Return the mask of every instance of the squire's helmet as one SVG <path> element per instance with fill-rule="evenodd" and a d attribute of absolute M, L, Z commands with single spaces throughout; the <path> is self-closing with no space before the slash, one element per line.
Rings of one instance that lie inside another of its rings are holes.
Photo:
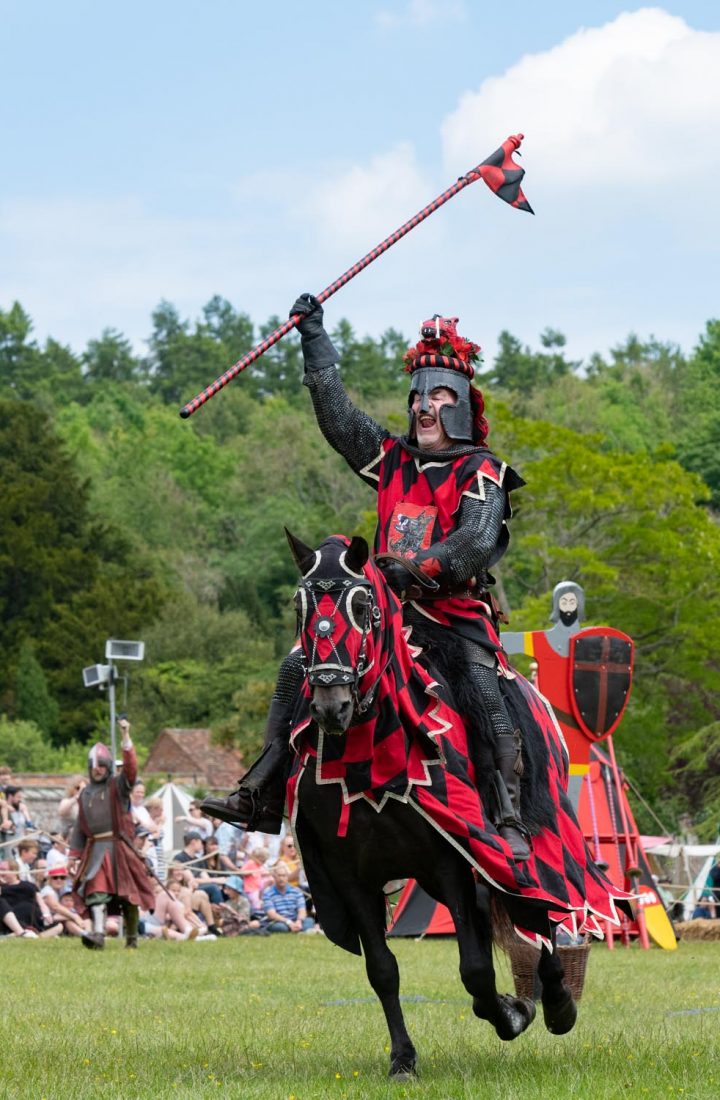
<path fill-rule="evenodd" d="M 404 358 L 405 369 L 411 376 L 410 392 L 408 397 L 409 437 L 413 439 L 414 429 L 413 401 L 416 393 L 421 396 L 421 411 L 429 408 L 428 399 L 431 391 L 439 387 L 445 387 L 455 393 L 457 399 L 454 405 L 444 405 L 440 410 L 440 418 L 443 429 L 450 439 L 460 442 L 483 442 L 487 433 L 487 422 L 483 416 L 484 406 L 481 392 L 470 384 L 474 374 L 474 364 L 479 358 L 479 346 L 458 336 L 456 327 L 459 319 L 443 317 L 436 313 L 432 318 L 423 322 L 420 329 L 421 340 L 407 351 Z"/>
<path fill-rule="evenodd" d="M 98 742 L 93 745 L 88 754 L 88 772 L 92 778 L 92 769 L 95 767 L 106 766 L 108 777 L 114 772 L 114 761 L 110 750 L 105 744 Z"/>

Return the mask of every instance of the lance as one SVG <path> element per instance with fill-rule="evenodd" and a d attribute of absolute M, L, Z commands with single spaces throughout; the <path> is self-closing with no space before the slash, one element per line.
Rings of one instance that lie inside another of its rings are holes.
<path fill-rule="evenodd" d="M 478 179 L 483 179 L 493 192 L 510 205 L 518 209 L 533 213 L 520 185 L 525 172 L 513 159 L 513 153 L 520 147 L 524 134 L 509 136 L 494 153 L 463 176 L 357 262 L 316 296 L 319 303 L 323 303 L 398 241 L 463 189 Z M 303 314 L 292 314 L 290 318 L 180 409 L 180 416 L 185 420 L 294 328 L 302 318 Z"/>

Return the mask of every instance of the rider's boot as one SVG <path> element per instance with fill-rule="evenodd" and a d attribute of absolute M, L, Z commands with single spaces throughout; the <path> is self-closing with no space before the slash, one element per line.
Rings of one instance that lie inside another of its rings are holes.
<path fill-rule="evenodd" d="M 92 922 L 92 931 L 82 933 L 81 940 L 84 946 L 91 949 L 103 949 L 105 938 L 105 927 L 107 907 L 106 904 L 90 905 L 90 911 Z"/>
<path fill-rule="evenodd" d="M 510 846 L 514 859 L 519 862 L 527 860 L 531 854 L 527 839 L 529 834 L 520 817 L 520 785 L 523 770 L 521 748 L 521 733 L 516 729 L 512 735 L 501 734 L 496 737 L 495 748 L 496 780 L 499 806 L 496 826 L 500 835 Z"/>
<path fill-rule="evenodd" d="M 263 751 L 239 783 L 238 789 L 225 799 L 208 797 L 201 804 L 201 808 L 208 816 L 217 818 L 235 825 L 241 825 L 248 830 L 276 834 L 281 831 L 284 807 L 289 735 L 293 706 L 274 697 L 270 708 Z"/>

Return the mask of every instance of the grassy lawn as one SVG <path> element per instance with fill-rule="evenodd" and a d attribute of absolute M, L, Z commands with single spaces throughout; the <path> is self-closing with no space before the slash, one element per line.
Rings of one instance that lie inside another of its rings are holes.
<path fill-rule="evenodd" d="M 436 1100 L 488 1097 L 494 1100 L 641 1097 L 715 1098 L 720 1090 L 720 943 L 685 943 L 674 953 L 593 946 L 578 1024 L 570 1035 L 556 1039 L 545 1031 L 540 1015 L 528 1032 L 509 1045 L 499 1041 L 488 1024 L 475 1019 L 457 974 L 457 952 L 453 941 L 392 941 L 401 967 L 406 1019 L 420 1057 L 420 1077 L 410 1084 L 387 1081 L 387 1037 L 382 1012 L 365 981 L 363 962 L 340 951 L 321 937 L 280 937 L 185 944 L 145 943 L 134 954 L 111 942 L 104 953 L 87 952 L 77 941 L 0 941 L 2 1008 L 0 1015 L 0 1096 L 21 1100 L 84 1100 L 88 1098 L 230 1097 L 293 1100 L 382 1098 Z M 509 966 L 503 957 L 497 962 L 501 988 L 511 988 Z"/>

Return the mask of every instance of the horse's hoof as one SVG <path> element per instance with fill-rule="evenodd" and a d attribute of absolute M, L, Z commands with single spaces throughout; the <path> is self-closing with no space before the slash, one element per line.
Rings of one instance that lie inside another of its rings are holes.
<path fill-rule="evenodd" d="M 547 1004 L 543 1001 L 543 1012 L 545 1025 L 548 1031 L 555 1035 L 562 1035 L 571 1031 L 575 1024 L 577 1017 L 577 1008 L 573 996 L 568 992 L 564 998 L 559 1002 Z"/>
<path fill-rule="evenodd" d="M 509 995 L 498 995 L 498 1011 L 495 1022 L 495 1029 L 499 1038 L 505 1041 L 510 1041 L 516 1038 L 526 1030 L 535 1019 L 536 1011 L 534 1002 L 530 999 L 513 997 Z"/>
<path fill-rule="evenodd" d="M 417 1079 L 416 1061 L 415 1057 L 410 1058 L 406 1057 L 399 1057 L 391 1060 L 391 1064 L 389 1072 L 390 1079 L 395 1082 L 410 1082 Z"/>

